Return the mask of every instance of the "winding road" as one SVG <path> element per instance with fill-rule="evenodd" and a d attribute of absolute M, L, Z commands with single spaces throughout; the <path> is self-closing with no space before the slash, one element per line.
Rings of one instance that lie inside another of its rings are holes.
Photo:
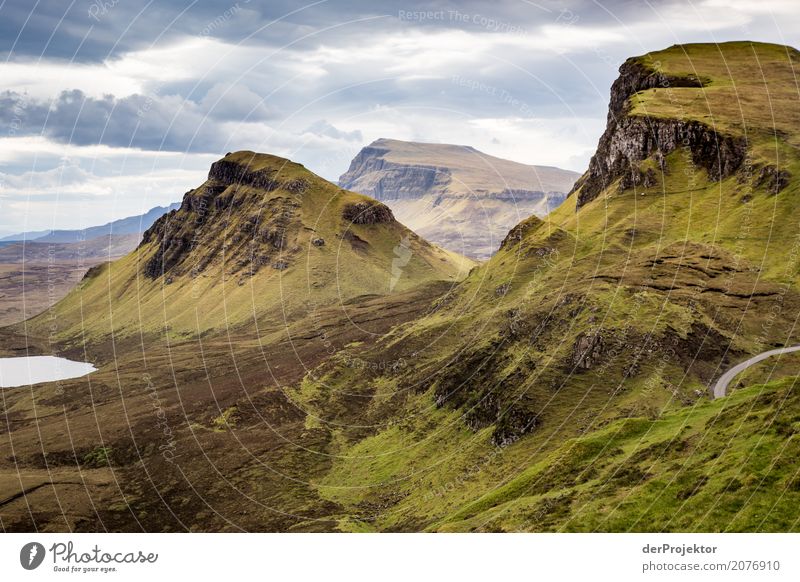
<path fill-rule="evenodd" d="M 738 364 L 723 374 L 714 385 L 713 392 L 714 399 L 726 396 L 729 383 L 740 373 L 749 367 L 766 359 L 770 356 L 800 351 L 800 345 L 788 347 L 780 348 L 767 351 L 752 357 L 745 361 Z"/>

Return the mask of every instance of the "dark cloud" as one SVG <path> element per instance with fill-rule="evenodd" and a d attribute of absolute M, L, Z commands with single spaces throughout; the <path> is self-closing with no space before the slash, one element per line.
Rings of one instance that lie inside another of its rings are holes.
<path fill-rule="evenodd" d="M 219 128 L 219 122 L 234 119 L 238 122 L 251 123 L 265 119 L 263 105 L 255 95 L 240 87 L 227 92 L 222 90 L 209 93 L 209 99 L 199 104 L 178 96 L 146 96 L 137 94 L 122 98 L 107 95 L 101 98 L 88 97 L 79 89 L 64 91 L 51 101 L 32 100 L 21 94 L 7 91 L 0 95 L 0 123 L 15 127 L 15 135 L 41 135 L 58 142 L 84 146 L 95 145 L 187 152 L 219 152 L 229 141 L 228 132 Z"/>
<path fill-rule="evenodd" d="M 223 38 L 244 38 L 266 23 L 266 16 L 257 8 L 255 2 L 222 0 L 189 1 L 185 0 L 155 0 L 146 4 L 124 0 L 80 0 L 71 4 L 53 0 L 44 0 L 36 3 L 16 1 L 5 2 L 0 13 L 0 54 L 16 57 L 56 58 L 82 62 L 105 60 L 133 50 L 146 49 L 152 45 L 190 36 L 207 36 Z M 275 26 L 275 30 L 281 30 L 281 26 Z"/>
<path fill-rule="evenodd" d="M 51 0 L 34 3 L 13 0 L 3 3 L 0 12 L 0 53 L 7 58 L 29 57 L 72 60 L 81 62 L 100 61 L 128 52 L 190 36 L 207 36 L 234 42 L 245 42 L 279 46 L 307 37 L 301 44 L 313 45 L 317 43 L 316 33 L 333 25 L 341 35 L 366 27 L 393 29 L 415 27 L 456 29 L 488 33 L 535 34 L 538 26 L 556 23 L 591 25 L 631 22 L 648 15 L 652 18 L 652 9 L 645 3 L 622 0 L 607 1 L 600 3 L 573 0 L 551 1 L 505 0 L 488 4 L 482 0 L 423 1 L 419 0 L 382 1 L 330 0 L 300 4 L 286 0 L 263 2 L 252 0 L 155 0 L 146 4 L 124 0 L 80 0 L 72 4 Z M 654 2 L 656 8 L 667 3 Z"/>

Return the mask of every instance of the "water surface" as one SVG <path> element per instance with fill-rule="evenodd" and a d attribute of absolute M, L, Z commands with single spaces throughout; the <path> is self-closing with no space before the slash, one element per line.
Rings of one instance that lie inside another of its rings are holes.
<path fill-rule="evenodd" d="M 6 388 L 22 386 L 44 382 L 76 378 L 95 372 L 96 368 L 91 364 L 83 362 L 72 361 L 65 358 L 53 356 L 32 356 L 24 357 L 0 358 L 0 388 Z"/>

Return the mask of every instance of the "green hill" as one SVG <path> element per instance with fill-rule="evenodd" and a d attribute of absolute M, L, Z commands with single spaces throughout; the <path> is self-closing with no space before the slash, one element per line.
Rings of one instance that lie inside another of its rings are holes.
<path fill-rule="evenodd" d="M 387 207 L 365 196 L 345 191 L 306 170 L 303 166 L 275 156 L 244 151 L 233 153 L 212 165 L 207 182 L 185 194 L 181 207 L 161 217 L 145 234 L 138 249 L 121 260 L 91 270 L 82 284 L 51 312 L 27 324 L 34 336 L 46 328 L 52 336 L 51 320 L 57 320 L 57 337 L 66 340 L 80 336 L 82 341 L 99 342 L 113 335 L 117 337 L 166 333 L 174 339 L 251 325 L 276 326 L 305 316 L 309 310 L 347 301 L 357 296 L 404 291 L 419 284 L 438 280 L 457 281 L 475 263 L 428 243 L 396 221 Z"/>
<path fill-rule="evenodd" d="M 750 43 L 679 46 L 626 61 L 612 89 L 608 126 L 589 168 L 564 205 L 543 220 L 531 218 L 514 228 L 495 257 L 475 270 L 433 314 L 386 337 L 371 357 L 416 355 L 414 368 L 370 379 L 376 398 L 391 386 L 406 409 L 367 439 L 333 427 L 337 442 L 350 442 L 321 486 L 328 496 L 355 512 L 364 505 L 387 507 L 365 521 L 379 529 L 601 529 L 739 530 L 797 528 L 776 509 L 798 501 L 791 463 L 791 430 L 773 431 L 757 419 L 793 424 L 799 412 L 787 390 L 776 406 L 753 389 L 727 401 L 709 403 L 708 384 L 736 361 L 775 346 L 798 343 L 798 191 L 797 118 L 800 102 L 792 77 L 799 54 L 792 48 Z M 353 378 L 335 367 L 327 371 L 316 404 L 307 385 L 302 391 L 316 416 L 333 409 L 338 392 L 329 387 L 353 383 Z M 715 417 L 724 414 L 736 428 L 713 435 Z M 362 425 L 368 414 L 347 415 L 347 426 Z M 742 483 L 742 487 L 719 487 L 723 475 Z M 748 511 L 774 508 L 761 522 Z M 680 442 L 704 440 L 701 449 Z M 343 419 L 327 415 L 330 426 Z"/>
<path fill-rule="evenodd" d="M 53 312 L 26 324 L 42 338 L 55 326 L 54 344 L 69 354 L 89 354 L 102 368 L 85 379 L 3 395 L 14 448 L 2 461 L 23 475 L 13 483 L 0 481 L 0 498 L 10 497 L 23 482 L 36 513 L 16 501 L 0 508 L 5 529 L 92 530 L 98 520 L 113 530 L 450 531 L 793 531 L 798 529 L 797 433 L 800 411 L 794 386 L 798 373 L 790 356 L 748 371 L 728 398 L 711 401 L 708 385 L 735 362 L 775 346 L 800 343 L 795 323 L 798 310 L 798 96 L 792 76 L 799 54 L 792 48 L 754 43 L 679 46 L 626 61 L 612 89 L 607 127 L 588 169 L 562 207 L 543 219 L 531 217 L 511 230 L 497 253 L 455 284 L 462 262 L 408 233 L 379 203 L 331 186 L 286 160 L 240 152 L 217 163 L 204 187 L 187 194 L 180 209 L 152 227 L 138 253 L 94 273 Z"/>

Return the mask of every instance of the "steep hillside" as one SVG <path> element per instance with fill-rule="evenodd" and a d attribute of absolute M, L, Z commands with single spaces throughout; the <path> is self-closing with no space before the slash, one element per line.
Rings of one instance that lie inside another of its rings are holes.
<path fill-rule="evenodd" d="M 789 430 L 800 412 L 787 384 L 772 388 L 768 399 L 759 388 L 709 405 L 709 385 L 723 370 L 747 356 L 777 346 L 800 343 L 795 321 L 800 308 L 797 230 L 800 96 L 792 80 L 799 53 L 787 47 L 744 42 L 719 45 L 686 45 L 628 60 L 612 90 L 608 126 L 588 170 L 565 203 L 544 219 L 528 218 L 510 231 L 497 254 L 437 305 L 436 312 L 387 336 L 362 359 L 414 361 L 414 366 L 372 376 L 365 384 L 374 387 L 373 403 L 353 412 L 338 395 L 356 381 L 348 370 L 329 361 L 297 394 L 317 423 L 333 432 L 340 458 L 319 485 L 324 494 L 361 517 L 343 517 L 343 527 L 532 530 L 569 529 L 797 529 L 797 515 L 782 521 L 780 509 L 798 501 Z M 387 393 L 404 411 L 387 413 L 379 404 Z M 368 420 L 373 428 L 370 437 L 353 428 Z"/>
<path fill-rule="evenodd" d="M 545 166 L 531 166 L 487 155 L 467 146 L 410 142 L 381 138 L 361 150 L 338 182 L 342 187 L 368 195 L 386 203 L 400 220 L 422 236 L 454 251 L 483 260 L 495 252 L 500 242 L 511 227 L 532 214 L 543 216 L 560 204 L 579 175 L 573 172 Z"/>
<path fill-rule="evenodd" d="M 236 153 L 215 165 L 205 186 L 186 195 L 181 209 L 157 222 L 136 254 L 96 272 L 55 310 L 58 317 L 34 319 L 31 328 L 68 355 L 90 355 L 101 369 L 84 379 L 4 393 L 3 408 L 9 437 L 0 464 L 14 479 L 0 480 L 0 516 L 5 529 L 142 530 L 419 531 L 796 531 L 800 526 L 796 438 L 800 416 L 794 358 L 765 363 L 738 379 L 730 397 L 712 401 L 708 388 L 725 368 L 774 346 L 798 343 L 800 240 L 796 224 L 800 204 L 799 95 L 792 81 L 799 54 L 787 46 L 741 43 L 678 46 L 627 61 L 612 89 L 608 124 L 592 163 L 564 204 L 543 219 L 531 217 L 511 228 L 496 254 L 456 284 L 449 280 L 457 265 L 396 223 L 384 205 L 324 183 L 301 167 L 275 158 Z M 16 328 L 2 332 L 9 349 L 21 350 Z M 414 256 L 394 250 L 408 236 Z"/>
<path fill-rule="evenodd" d="M 421 283 L 442 280 L 457 281 L 472 265 L 469 260 L 433 246 L 398 222 L 386 206 L 364 196 L 342 190 L 288 160 L 264 154 L 236 152 L 213 164 L 205 184 L 185 194 L 180 208 L 162 216 L 143 236 L 139 249 L 118 261 L 92 270 L 78 288 L 58 305 L 57 316 L 60 337 L 74 337 L 77 331 L 96 340 L 112 333 L 111 321 L 116 335 L 168 332 L 177 337 L 254 323 L 269 326 L 296 319 L 316 307 L 345 302 L 357 296 L 402 291 Z M 29 323 L 34 333 L 45 320 Z"/>

